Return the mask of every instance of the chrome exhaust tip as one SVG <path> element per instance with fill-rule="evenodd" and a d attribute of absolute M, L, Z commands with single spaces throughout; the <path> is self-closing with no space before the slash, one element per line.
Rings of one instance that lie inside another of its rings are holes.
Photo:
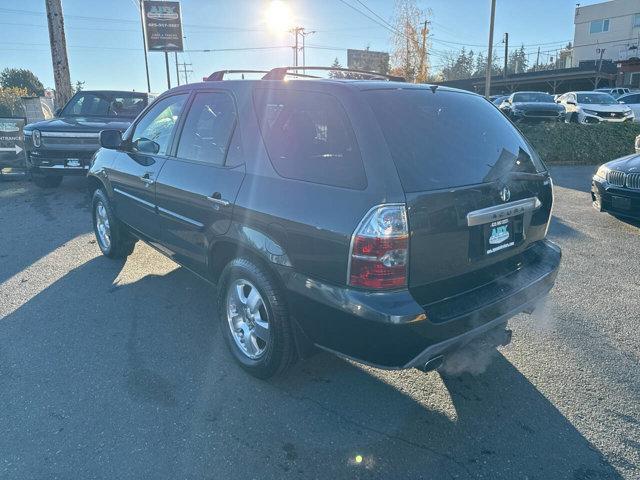
<path fill-rule="evenodd" d="M 444 356 L 440 355 L 439 355 L 435 357 L 434 357 L 429 360 L 421 367 L 420 366 L 420 370 L 424 372 L 428 372 L 436 370 L 442 366 L 444 362 Z"/>

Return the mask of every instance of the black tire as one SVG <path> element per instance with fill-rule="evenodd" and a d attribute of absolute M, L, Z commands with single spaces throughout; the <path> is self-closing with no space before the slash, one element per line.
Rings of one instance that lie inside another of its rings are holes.
<path fill-rule="evenodd" d="M 232 355 L 244 370 L 257 378 L 265 379 L 282 374 L 295 363 L 298 358 L 289 313 L 281 287 L 271 272 L 251 259 L 247 258 L 236 258 L 225 267 L 221 275 L 218 285 L 217 307 L 220 324 L 225 341 Z M 239 281 L 247 281 L 258 289 L 268 318 L 269 340 L 264 347 L 264 352 L 257 358 L 250 358 L 235 341 L 227 314 L 229 306 L 229 298 L 230 288 Z"/>
<path fill-rule="evenodd" d="M 98 245 L 103 254 L 110 258 L 118 259 L 125 258 L 132 253 L 136 240 L 127 232 L 126 228 L 114 215 L 107 195 L 102 189 L 98 189 L 93 193 L 92 204 L 92 216 L 95 236 Z M 100 207 L 104 208 L 102 211 L 108 221 L 109 238 L 109 242 L 105 241 L 99 232 L 98 221 Z"/>
<path fill-rule="evenodd" d="M 54 188 L 58 187 L 61 183 L 63 178 L 61 175 L 49 175 L 33 174 L 32 178 L 34 182 L 38 187 L 43 188 Z"/>

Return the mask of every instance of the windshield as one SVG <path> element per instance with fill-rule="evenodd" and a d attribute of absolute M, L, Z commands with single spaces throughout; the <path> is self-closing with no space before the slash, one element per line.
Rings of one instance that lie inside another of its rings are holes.
<path fill-rule="evenodd" d="M 97 92 L 80 92 L 73 97 L 65 107 L 60 116 L 98 116 L 121 117 L 134 118 L 147 106 L 147 94 L 139 93 Z"/>
<path fill-rule="evenodd" d="M 554 101 L 552 96 L 548 94 L 541 92 L 523 92 L 514 94 L 513 98 L 513 102 L 542 102 L 553 103 Z"/>
<path fill-rule="evenodd" d="M 589 93 L 577 93 L 577 102 L 580 104 L 602 104 L 606 105 L 613 104 L 617 104 L 616 99 L 607 93 L 602 93 L 593 92 Z"/>
<path fill-rule="evenodd" d="M 366 91 L 367 98 L 381 129 L 405 190 L 409 192 L 433 190 L 494 181 L 514 171 L 532 173 L 543 171 L 544 166 L 524 138 L 499 110 L 494 108 L 480 96 L 443 90 L 436 91 L 417 89 L 407 89 L 399 90 L 386 89 Z"/>

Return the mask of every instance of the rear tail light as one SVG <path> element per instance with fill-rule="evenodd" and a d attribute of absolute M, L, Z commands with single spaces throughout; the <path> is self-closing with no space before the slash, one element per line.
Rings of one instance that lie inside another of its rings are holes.
<path fill-rule="evenodd" d="M 365 216 L 356 229 L 352 237 L 348 273 L 348 284 L 352 286 L 378 290 L 403 288 L 407 285 L 408 245 L 409 240 L 407 216 L 404 204 L 387 204 L 374 207 Z"/>

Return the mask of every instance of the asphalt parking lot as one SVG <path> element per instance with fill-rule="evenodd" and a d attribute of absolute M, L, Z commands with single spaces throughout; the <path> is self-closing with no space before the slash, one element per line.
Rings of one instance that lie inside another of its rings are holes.
<path fill-rule="evenodd" d="M 334 478 L 635 479 L 640 478 L 640 340 L 638 304 L 640 288 L 640 228 L 592 209 L 587 191 L 593 167 L 554 168 L 556 203 L 550 237 L 563 247 L 564 257 L 556 288 L 537 314 L 513 319 L 514 343 L 502 349 L 483 374 L 455 379 L 415 371 L 388 372 L 365 367 L 322 353 L 297 366 L 287 378 L 265 383 L 248 376 L 232 362 L 215 323 L 213 288 L 140 242 L 125 264 L 101 257 L 91 229 L 89 206 L 82 178 L 65 180 L 59 189 L 44 191 L 24 181 L 0 183 L 0 479 L 45 479 L 140 478 L 169 479 Z"/>

